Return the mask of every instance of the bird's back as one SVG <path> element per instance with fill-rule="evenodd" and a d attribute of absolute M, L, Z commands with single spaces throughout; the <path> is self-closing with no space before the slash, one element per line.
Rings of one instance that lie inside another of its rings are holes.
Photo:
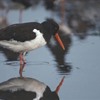
<path fill-rule="evenodd" d="M 21 42 L 25 42 L 23 41 L 34 39 L 36 36 L 33 31 L 33 29 L 41 29 L 41 24 L 36 22 L 31 22 L 29 23 L 15 24 L 8 26 L 4 28 L 0 29 L 0 41 L 3 40 L 12 40 L 10 39 L 16 40 Z"/>

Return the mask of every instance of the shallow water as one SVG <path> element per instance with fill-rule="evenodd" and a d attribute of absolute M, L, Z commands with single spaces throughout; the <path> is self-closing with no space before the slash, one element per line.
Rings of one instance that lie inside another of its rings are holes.
<path fill-rule="evenodd" d="M 26 59 L 27 63 L 24 69 L 23 76 L 25 76 L 35 78 L 43 82 L 49 86 L 50 86 L 52 90 L 55 90 L 56 87 L 63 76 L 65 75 L 66 77 L 59 93 L 60 98 L 61 100 L 65 100 L 66 98 L 69 100 L 99 100 L 100 98 L 100 94 L 99 96 L 100 90 L 100 82 L 99 78 L 100 74 L 100 60 L 99 62 L 100 56 L 99 57 L 100 48 L 99 44 L 100 40 L 100 37 L 93 36 L 89 36 L 86 40 L 81 40 L 83 41 L 78 40 L 76 37 L 72 37 L 72 44 L 70 47 L 68 54 L 65 55 L 65 63 L 69 65 L 68 67 L 69 71 L 66 71 L 66 66 L 64 70 L 64 66 L 63 65 L 63 69 L 58 67 L 57 62 L 56 62 L 54 57 L 51 53 L 51 52 L 47 47 L 43 47 L 38 49 L 34 51 L 29 52 L 26 56 Z M 4 52 L 1 51 L 0 54 L 0 82 L 7 80 L 10 78 L 14 77 L 18 77 L 19 75 L 18 70 L 19 72 L 19 61 L 7 61 L 7 59 Z"/>

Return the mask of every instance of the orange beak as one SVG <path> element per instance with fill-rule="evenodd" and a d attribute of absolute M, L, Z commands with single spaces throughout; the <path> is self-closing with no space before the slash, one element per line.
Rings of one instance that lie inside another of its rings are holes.
<path fill-rule="evenodd" d="M 55 37 L 58 42 L 62 48 L 64 51 L 65 49 L 65 48 L 57 32 L 55 36 Z"/>

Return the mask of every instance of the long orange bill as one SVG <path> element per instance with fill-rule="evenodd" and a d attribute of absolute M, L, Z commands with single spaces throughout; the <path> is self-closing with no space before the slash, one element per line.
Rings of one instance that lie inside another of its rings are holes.
<path fill-rule="evenodd" d="M 57 32 L 55 36 L 56 39 L 59 43 L 63 50 L 65 50 L 64 44 L 62 42 Z"/>
<path fill-rule="evenodd" d="M 62 85 L 64 81 L 65 76 L 64 76 L 57 87 L 55 91 L 58 95 L 58 91 L 59 92 L 61 85 L 62 87 Z"/>

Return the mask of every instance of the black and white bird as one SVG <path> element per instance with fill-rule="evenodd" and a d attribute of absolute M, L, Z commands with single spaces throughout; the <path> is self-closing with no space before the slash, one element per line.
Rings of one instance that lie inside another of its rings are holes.
<path fill-rule="evenodd" d="M 52 90 L 48 87 L 50 86 L 48 86 L 42 82 L 41 82 L 38 80 L 32 78 L 24 77 L 26 78 L 21 78 L 17 77 L 19 78 L 13 78 L 1 83 L 0 84 L 0 100 L 59 100 L 58 91 L 59 91 L 62 84 L 64 80 L 64 76 L 61 81 L 57 87 L 55 91 L 50 91 Z"/>
<path fill-rule="evenodd" d="M 6 48 L 10 50 L 15 52 L 19 52 L 20 54 L 19 56 L 20 60 L 20 66 L 21 64 L 22 65 L 26 63 L 24 57 L 23 58 L 24 53 L 35 49 L 40 47 L 48 43 L 49 43 L 51 36 L 54 36 L 58 41 L 62 48 L 65 49 L 65 48 L 58 34 L 59 26 L 54 20 L 50 19 L 47 20 L 41 23 L 35 22 L 24 23 L 18 24 L 14 24 L 4 28 L 0 29 L 0 45 L 1 47 Z M 20 75 L 22 74 L 23 68 L 21 68 L 21 66 L 20 67 Z"/>

